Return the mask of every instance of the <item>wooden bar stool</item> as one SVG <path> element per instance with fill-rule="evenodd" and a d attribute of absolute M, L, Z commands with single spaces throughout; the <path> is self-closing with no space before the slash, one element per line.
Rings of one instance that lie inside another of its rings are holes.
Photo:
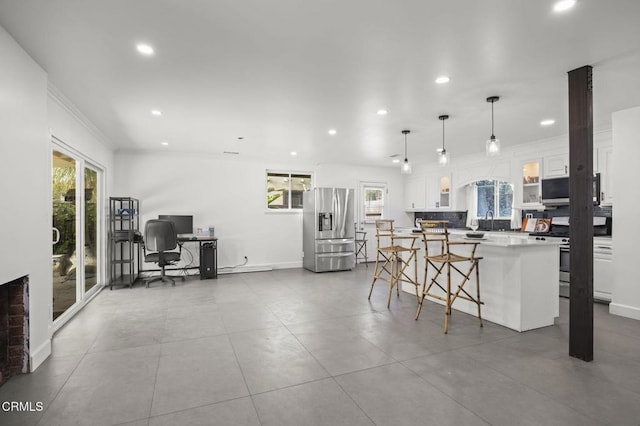
<path fill-rule="evenodd" d="M 389 283 L 389 291 L 387 307 L 389 308 L 393 288 L 396 287 L 397 294 L 399 298 L 399 283 L 406 282 L 415 286 L 416 292 L 416 298 L 420 301 L 419 290 L 419 285 L 417 277 L 417 254 L 418 248 L 414 247 L 415 240 L 421 236 L 413 235 L 399 235 L 395 233 L 393 226 L 393 220 L 376 220 L 376 238 L 377 246 L 376 261 L 374 275 L 368 299 L 370 300 L 375 283 L 379 279 Z M 414 273 L 412 278 L 407 270 L 413 261 Z M 409 246 L 403 246 L 398 242 L 409 241 Z"/>
<path fill-rule="evenodd" d="M 474 256 L 479 242 L 455 241 L 449 241 L 448 225 L 447 221 L 420 221 L 425 247 L 425 271 L 424 275 L 422 293 L 415 319 L 418 320 L 425 296 L 444 301 L 445 307 L 444 333 L 448 333 L 448 324 L 452 305 L 457 298 L 465 299 L 477 305 L 477 316 L 482 328 L 481 307 L 480 290 L 479 261 L 483 258 Z M 451 246 L 462 246 L 465 245 L 472 246 L 470 255 L 461 255 L 451 252 Z M 469 281 L 471 276 L 475 271 L 476 291 L 475 297 L 465 290 L 464 285 Z M 455 291 L 452 293 L 451 282 L 451 274 L 452 270 L 458 273 L 462 278 Z M 442 283 L 437 280 L 446 272 L 446 282 Z M 429 272 L 430 266 L 434 269 L 433 276 L 429 279 Z M 465 273 L 462 269 L 465 261 L 469 266 Z M 432 249 L 435 244 L 436 248 Z"/>

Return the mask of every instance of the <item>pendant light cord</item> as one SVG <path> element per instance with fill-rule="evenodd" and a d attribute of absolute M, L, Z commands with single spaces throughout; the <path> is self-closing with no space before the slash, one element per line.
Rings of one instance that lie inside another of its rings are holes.
<path fill-rule="evenodd" d="M 407 133 L 404 134 L 405 138 L 405 162 L 407 159 Z"/>
<path fill-rule="evenodd" d="M 501 99 L 497 96 L 491 96 L 487 98 L 487 102 L 491 102 L 491 112 L 492 120 L 491 131 L 491 135 L 490 140 L 495 140 L 494 127 L 494 103 L 500 100 L 498 99 Z"/>
<path fill-rule="evenodd" d="M 445 121 L 444 119 L 442 120 L 443 126 L 443 140 L 442 151 L 443 153 L 446 152 L 445 147 Z"/>
<path fill-rule="evenodd" d="M 491 103 L 492 107 L 492 128 L 491 139 L 495 139 L 494 130 L 494 102 L 496 102 L 492 100 Z"/>

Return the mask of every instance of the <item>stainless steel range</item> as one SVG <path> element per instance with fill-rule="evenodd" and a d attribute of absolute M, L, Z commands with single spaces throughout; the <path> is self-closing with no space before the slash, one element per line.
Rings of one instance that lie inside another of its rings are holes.
<path fill-rule="evenodd" d="M 559 292 L 561 297 L 569 298 L 570 276 L 570 238 L 569 217 L 560 216 L 552 218 L 551 226 L 549 232 L 543 233 L 530 233 L 528 238 L 540 241 L 546 241 L 559 243 L 559 247 L 560 265 L 559 269 L 560 287 Z M 594 236 L 605 235 L 611 235 L 611 217 L 593 217 Z"/>

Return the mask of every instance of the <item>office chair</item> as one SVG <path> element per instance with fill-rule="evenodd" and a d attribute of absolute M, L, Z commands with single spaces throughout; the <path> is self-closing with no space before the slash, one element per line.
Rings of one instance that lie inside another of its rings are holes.
<path fill-rule="evenodd" d="M 161 276 L 152 278 L 146 282 L 147 289 L 150 283 L 157 281 L 170 282 L 175 286 L 175 280 L 165 275 L 165 266 L 179 261 L 181 256 L 181 245 L 178 252 L 172 251 L 178 247 L 176 231 L 173 222 L 166 220 L 153 219 L 146 222 L 145 227 L 145 233 L 143 246 L 145 262 L 150 262 L 157 263 L 161 269 Z M 148 249 L 151 253 L 146 253 Z"/>

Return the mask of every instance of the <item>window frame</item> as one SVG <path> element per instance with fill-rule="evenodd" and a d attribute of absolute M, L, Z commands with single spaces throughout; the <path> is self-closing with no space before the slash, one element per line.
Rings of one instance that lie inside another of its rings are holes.
<path fill-rule="evenodd" d="M 303 188 L 303 192 L 309 191 L 314 185 L 314 173 L 307 171 L 284 170 L 278 169 L 266 169 L 265 175 L 264 200 L 265 204 L 264 205 L 266 211 L 271 213 L 276 212 L 284 213 L 287 212 L 301 212 L 304 207 L 292 207 L 291 203 L 293 197 L 289 196 L 287 201 L 288 203 L 287 207 L 275 208 L 269 206 L 269 177 L 272 175 L 288 175 L 289 182 L 287 191 L 290 195 L 292 192 L 292 176 L 300 175 L 309 176 L 309 187 L 305 191 Z"/>
<path fill-rule="evenodd" d="M 361 193 L 360 204 L 362 210 L 361 213 L 361 222 L 364 224 L 374 224 L 376 220 L 383 219 L 385 218 L 385 207 L 387 200 L 387 184 L 379 182 L 360 182 L 361 189 Z M 379 190 L 382 192 L 382 206 L 379 218 L 371 219 L 367 219 L 365 202 L 366 194 L 368 189 Z"/>
<path fill-rule="evenodd" d="M 478 208 L 478 203 L 479 199 L 478 194 L 478 189 L 479 185 L 477 183 L 481 181 L 490 181 L 494 182 L 494 203 L 493 207 L 494 217 L 495 220 L 507 220 L 511 219 L 511 215 L 507 216 L 502 216 L 496 215 L 497 211 L 499 214 L 500 188 L 500 182 L 511 186 L 511 208 L 512 214 L 515 207 L 514 201 L 515 197 L 514 191 L 514 187 L 513 183 L 496 179 L 482 179 L 474 182 L 474 213 L 473 218 L 478 219 L 484 219 L 485 216 L 477 216 Z"/>

